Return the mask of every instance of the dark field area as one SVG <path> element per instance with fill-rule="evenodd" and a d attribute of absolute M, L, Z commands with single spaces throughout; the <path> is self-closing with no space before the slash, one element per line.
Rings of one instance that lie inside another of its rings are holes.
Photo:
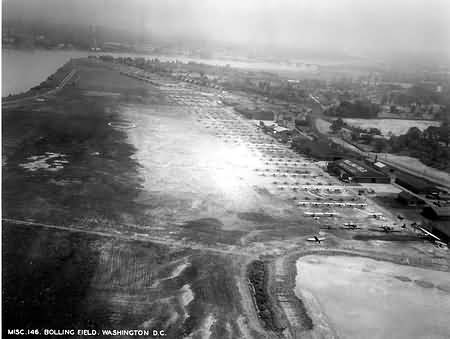
<path fill-rule="evenodd" d="M 134 207 L 131 203 L 138 193 L 139 179 L 136 174 L 137 163 L 130 159 L 134 151 L 132 146 L 124 142 L 125 136 L 123 132 L 109 128 L 108 123 L 118 117 L 114 110 L 115 103 L 111 100 L 99 98 L 82 97 L 76 88 L 65 89 L 64 96 L 53 98 L 44 104 L 27 106 L 4 112 L 3 117 L 3 156 L 4 160 L 3 201 L 3 217 L 43 220 L 66 224 L 82 220 L 94 221 L 103 219 L 120 220 L 125 214 L 136 215 Z M 33 167 L 33 157 L 49 155 L 54 154 L 55 158 L 46 160 L 45 164 L 36 163 L 34 168 L 24 168 L 24 164 L 30 163 Z M 57 161 L 62 159 L 67 163 L 63 166 L 59 166 Z"/>
<path fill-rule="evenodd" d="M 201 328 L 205 317 L 213 317 L 215 325 L 210 328 L 213 333 L 232 332 L 234 337 L 240 337 L 240 330 L 234 323 L 236 315 L 240 313 L 239 297 L 234 288 L 234 271 L 230 267 L 230 261 L 213 255 L 207 258 L 188 250 L 171 250 L 163 246 L 105 239 L 100 237 L 19 227 L 5 223 L 3 234 L 3 255 L 5 259 L 3 267 L 4 332 L 8 328 L 113 329 L 156 328 L 165 330 L 169 337 L 180 337 Z"/>

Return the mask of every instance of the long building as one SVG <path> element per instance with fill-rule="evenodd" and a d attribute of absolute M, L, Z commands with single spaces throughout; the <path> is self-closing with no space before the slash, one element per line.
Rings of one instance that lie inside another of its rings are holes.
<path fill-rule="evenodd" d="M 445 205 L 443 206 L 439 206 L 432 204 L 431 204 L 423 208 L 423 214 L 428 217 L 432 219 L 446 220 L 450 220 L 450 204 Z M 449 228 L 450 230 L 450 226 L 449 224 Z"/>
<path fill-rule="evenodd" d="M 347 159 L 343 159 L 328 163 L 328 168 L 329 172 L 333 173 L 338 176 L 341 180 L 348 181 L 363 183 L 389 183 L 390 179 L 387 175 L 361 162 Z"/>

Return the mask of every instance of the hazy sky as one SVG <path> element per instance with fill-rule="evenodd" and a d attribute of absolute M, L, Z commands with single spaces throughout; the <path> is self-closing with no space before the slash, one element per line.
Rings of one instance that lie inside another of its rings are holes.
<path fill-rule="evenodd" d="M 3 16 L 14 17 L 19 16 L 26 20 L 36 18 L 60 22 L 76 22 L 123 27 L 133 30 L 139 30 L 143 25 L 155 35 L 193 37 L 245 44 L 262 44 L 285 47 L 295 47 L 306 50 L 332 50 L 358 55 L 381 55 L 414 54 L 437 55 L 450 57 L 450 0 L 192 0 L 3 0 Z"/>

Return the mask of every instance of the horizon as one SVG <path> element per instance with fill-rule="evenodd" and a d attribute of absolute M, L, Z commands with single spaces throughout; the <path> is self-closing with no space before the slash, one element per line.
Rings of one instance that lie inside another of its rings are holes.
<path fill-rule="evenodd" d="M 398 0 L 392 3 L 385 1 L 375 3 L 365 0 L 357 3 L 347 0 L 337 3 L 326 0 L 317 2 L 305 1 L 298 3 L 292 0 L 259 2 L 254 1 L 221 3 L 217 1 L 202 0 L 193 2 L 188 0 L 152 1 L 134 0 L 125 4 L 115 0 L 107 1 L 96 0 L 83 2 L 72 0 L 61 2 L 53 0 L 38 0 L 31 3 L 24 0 L 2 0 L 3 22 L 18 20 L 24 25 L 35 23 L 79 25 L 93 25 L 122 30 L 150 41 L 184 41 L 213 45 L 245 47 L 249 50 L 259 50 L 279 56 L 289 57 L 293 55 L 333 55 L 372 60 L 409 60 L 425 62 L 446 63 L 450 58 L 450 25 L 448 19 L 450 4 L 442 0 L 435 0 L 428 4 L 425 0 L 404 1 Z"/>

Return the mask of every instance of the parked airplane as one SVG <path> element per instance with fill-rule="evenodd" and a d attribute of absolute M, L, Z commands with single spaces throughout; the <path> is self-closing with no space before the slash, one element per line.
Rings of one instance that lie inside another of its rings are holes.
<path fill-rule="evenodd" d="M 400 232 L 400 230 L 396 230 L 392 227 L 387 225 L 382 225 L 384 226 L 378 226 L 378 229 L 370 229 L 373 231 L 379 231 L 387 233 L 398 232 Z"/>
<path fill-rule="evenodd" d="M 321 243 L 321 241 L 323 241 L 327 238 L 323 237 L 314 236 L 312 237 L 307 239 L 307 241 L 319 243 Z"/>
<path fill-rule="evenodd" d="M 384 218 L 382 213 L 370 213 L 371 216 L 376 219 L 382 219 Z"/>
<path fill-rule="evenodd" d="M 345 229 L 352 230 L 361 229 L 361 227 L 358 227 L 357 224 L 353 223 L 344 223 L 342 228 Z"/>
<path fill-rule="evenodd" d="M 316 217 L 320 216 L 329 217 L 336 216 L 337 214 L 338 213 L 330 212 L 304 212 L 305 216 L 310 217 Z"/>

